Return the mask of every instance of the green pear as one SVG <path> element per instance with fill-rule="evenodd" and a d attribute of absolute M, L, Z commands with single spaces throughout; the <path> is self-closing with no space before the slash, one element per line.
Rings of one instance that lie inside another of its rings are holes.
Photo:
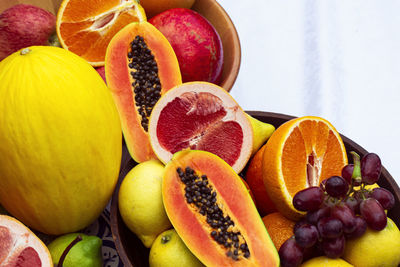
<path fill-rule="evenodd" d="M 77 241 L 67 253 L 62 265 L 64 267 L 73 267 L 77 266 L 82 267 L 103 267 L 102 256 L 101 251 L 102 241 L 99 237 L 95 236 L 91 236 L 80 233 L 70 233 L 58 237 L 49 244 L 48 246 L 54 265 L 57 266 L 62 255 L 66 249 L 74 240 Z M 78 235 L 83 239 L 80 241 L 76 240 Z"/>
<path fill-rule="evenodd" d="M 253 144 L 252 155 L 254 155 L 268 139 L 272 134 L 275 130 L 274 126 L 268 123 L 263 122 L 251 116 L 246 113 L 247 116 L 251 124 L 253 131 Z"/>

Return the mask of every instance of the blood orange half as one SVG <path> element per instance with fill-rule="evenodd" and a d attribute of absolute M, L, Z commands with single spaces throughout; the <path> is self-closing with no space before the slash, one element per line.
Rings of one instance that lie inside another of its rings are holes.
<path fill-rule="evenodd" d="M 245 113 L 229 93 L 219 86 L 206 82 L 189 82 L 175 87 L 163 95 L 158 101 L 152 111 L 149 123 L 149 129 L 150 143 L 156 155 L 162 162 L 167 163 L 172 157 L 174 153 L 184 149 L 192 149 L 208 151 L 218 156 L 227 162 L 236 172 L 240 172 L 246 164 L 252 152 L 253 138 L 253 132 L 251 124 Z"/>
<path fill-rule="evenodd" d="M 0 215 L 0 266 L 13 267 L 53 267 L 51 256 L 47 248 L 41 240 L 23 224 L 14 218 L 6 215 Z"/>

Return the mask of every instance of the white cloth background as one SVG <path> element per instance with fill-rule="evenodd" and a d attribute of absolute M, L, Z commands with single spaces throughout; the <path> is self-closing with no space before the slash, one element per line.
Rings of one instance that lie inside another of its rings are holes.
<path fill-rule="evenodd" d="M 377 153 L 381 158 L 383 164 L 400 185 L 400 15 L 400 1 L 359 0 L 293 1 L 278 0 L 274 1 L 260 0 L 243 1 L 239 0 L 218 0 L 221 6 L 227 11 L 236 27 L 241 41 L 242 55 L 241 68 L 236 83 L 232 89 L 231 94 L 245 110 L 258 110 L 282 113 L 296 116 L 313 115 L 326 118 L 342 133 L 369 151 Z"/>

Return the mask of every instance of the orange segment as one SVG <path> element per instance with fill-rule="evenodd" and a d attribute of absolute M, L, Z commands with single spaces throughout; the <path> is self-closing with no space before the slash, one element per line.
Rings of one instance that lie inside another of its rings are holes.
<path fill-rule="evenodd" d="M 299 191 L 310 186 L 318 186 L 320 182 L 324 179 L 334 175 L 340 175 L 342 167 L 347 164 L 347 157 L 345 147 L 339 134 L 333 126 L 326 120 L 319 117 L 307 116 L 288 121 L 279 127 L 272 135 L 266 145 L 263 157 L 263 179 L 268 194 L 280 212 L 289 218 L 294 219 L 298 219 L 303 213 L 299 212 L 293 207 L 292 200 L 293 196 Z"/>
<path fill-rule="evenodd" d="M 104 63 L 106 49 L 111 39 L 118 31 L 131 22 L 146 21 L 146 17 L 145 12 L 141 5 L 135 0 L 63 0 L 57 15 L 57 34 L 61 44 L 64 48 L 71 51 L 87 60 L 92 66 L 102 66 Z"/>

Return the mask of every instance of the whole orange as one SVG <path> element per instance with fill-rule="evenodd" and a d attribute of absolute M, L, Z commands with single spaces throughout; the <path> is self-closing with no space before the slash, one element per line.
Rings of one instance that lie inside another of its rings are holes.
<path fill-rule="evenodd" d="M 276 248 L 278 250 L 285 241 L 294 235 L 293 228 L 296 222 L 287 218 L 279 212 L 273 212 L 263 217 L 262 219 L 270 237 Z"/>
<path fill-rule="evenodd" d="M 147 18 L 150 18 L 160 13 L 169 9 L 176 8 L 186 8 L 190 9 L 194 3 L 196 1 L 194 0 L 140 0 L 140 4 L 145 10 Z"/>
<path fill-rule="evenodd" d="M 246 181 L 253 195 L 255 200 L 256 206 L 261 216 L 264 216 L 270 213 L 277 211 L 276 207 L 270 198 L 266 190 L 263 179 L 262 165 L 262 161 L 265 145 L 258 150 L 251 160 L 249 164 L 248 168 L 246 172 Z"/>

